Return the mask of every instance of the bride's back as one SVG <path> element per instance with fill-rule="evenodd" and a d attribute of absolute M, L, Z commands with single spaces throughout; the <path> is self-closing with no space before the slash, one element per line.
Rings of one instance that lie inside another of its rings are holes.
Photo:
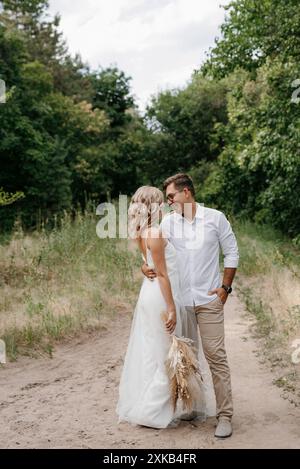
<path fill-rule="evenodd" d="M 165 239 L 161 240 L 165 242 L 165 247 L 164 252 L 168 274 L 172 288 L 173 295 L 177 295 L 176 294 L 179 288 L 179 275 L 176 250 L 169 240 Z M 149 239 L 160 236 L 160 232 L 159 228 L 151 228 L 146 231 L 144 240 L 145 242 L 146 261 L 149 267 L 155 269 L 155 266 L 149 245 Z"/>

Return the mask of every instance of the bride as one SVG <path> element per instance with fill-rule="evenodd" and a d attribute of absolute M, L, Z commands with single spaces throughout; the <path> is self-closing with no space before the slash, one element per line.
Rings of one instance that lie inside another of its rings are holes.
<path fill-rule="evenodd" d="M 175 412 L 171 401 L 170 385 L 165 363 L 170 346 L 172 333 L 179 337 L 192 327 L 197 327 L 192 321 L 184 307 L 181 299 L 179 275 L 177 267 L 176 250 L 170 242 L 163 238 L 159 226 L 162 216 L 162 208 L 164 201 L 163 193 L 156 187 L 143 186 L 137 190 L 132 198 L 128 213 L 128 224 L 130 237 L 135 239 L 144 258 L 150 267 L 156 269 L 157 277 L 151 280 L 145 276 L 140 292 L 134 313 L 129 340 L 119 387 L 119 398 L 116 411 L 119 417 L 119 422 L 124 421 L 134 424 L 156 428 L 165 428 L 173 425 L 181 419 L 197 418 L 203 420 L 207 414 L 213 415 L 214 411 L 208 408 L 205 398 L 210 385 L 205 383 L 208 367 L 203 354 L 202 347 L 199 348 L 198 358 L 204 380 L 203 389 L 199 388 L 199 395 L 190 415 L 185 415 L 179 400 Z M 167 311 L 167 323 L 163 323 L 161 315 L 163 311 Z"/>

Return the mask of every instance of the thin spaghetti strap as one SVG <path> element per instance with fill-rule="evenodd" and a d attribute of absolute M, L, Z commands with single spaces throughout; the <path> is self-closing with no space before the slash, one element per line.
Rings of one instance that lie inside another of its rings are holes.
<path fill-rule="evenodd" d="M 145 236 L 145 247 L 146 259 L 144 259 L 147 264 L 148 264 L 148 251 L 147 240 L 147 236 Z M 148 231 L 147 234 L 148 236 Z"/>
<path fill-rule="evenodd" d="M 147 241 L 148 239 L 148 228 L 146 232 L 145 243 L 146 251 L 147 253 L 148 247 Z"/>

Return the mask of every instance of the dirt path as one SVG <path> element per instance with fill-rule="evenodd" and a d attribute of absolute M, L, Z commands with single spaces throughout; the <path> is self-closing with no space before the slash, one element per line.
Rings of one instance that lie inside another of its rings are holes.
<path fill-rule="evenodd" d="M 24 447 L 29 448 L 214 448 L 300 448 L 300 410 L 281 397 L 281 391 L 272 384 L 273 376 L 266 366 L 260 363 L 255 351 L 257 346 L 249 334 L 249 321 L 243 313 L 243 307 L 237 297 L 233 296 L 225 307 L 227 338 L 227 347 L 231 369 L 235 409 L 233 437 L 222 442 L 213 437 L 214 419 L 210 419 L 204 424 L 183 422 L 175 429 L 157 430 L 131 426 L 125 423 L 118 425 L 115 413 L 117 390 L 124 352 L 126 347 L 130 324 L 129 316 L 125 314 L 114 324 L 115 328 L 82 339 L 74 343 L 58 347 L 52 360 L 21 358 L 17 363 L 9 364 L 0 370 L 0 448 Z"/>

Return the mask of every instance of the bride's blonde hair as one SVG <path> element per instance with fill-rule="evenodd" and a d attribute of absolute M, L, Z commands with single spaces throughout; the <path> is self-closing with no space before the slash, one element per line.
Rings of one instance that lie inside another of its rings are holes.
<path fill-rule="evenodd" d="M 128 212 L 128 229 L 129 237 L 136 240 L 146 228 L 151 227 L 158 221 L 160 207 L 164 201 L 164 195 L 158 188 L 149 186 L 141 186 L 132 197 Z"/>

